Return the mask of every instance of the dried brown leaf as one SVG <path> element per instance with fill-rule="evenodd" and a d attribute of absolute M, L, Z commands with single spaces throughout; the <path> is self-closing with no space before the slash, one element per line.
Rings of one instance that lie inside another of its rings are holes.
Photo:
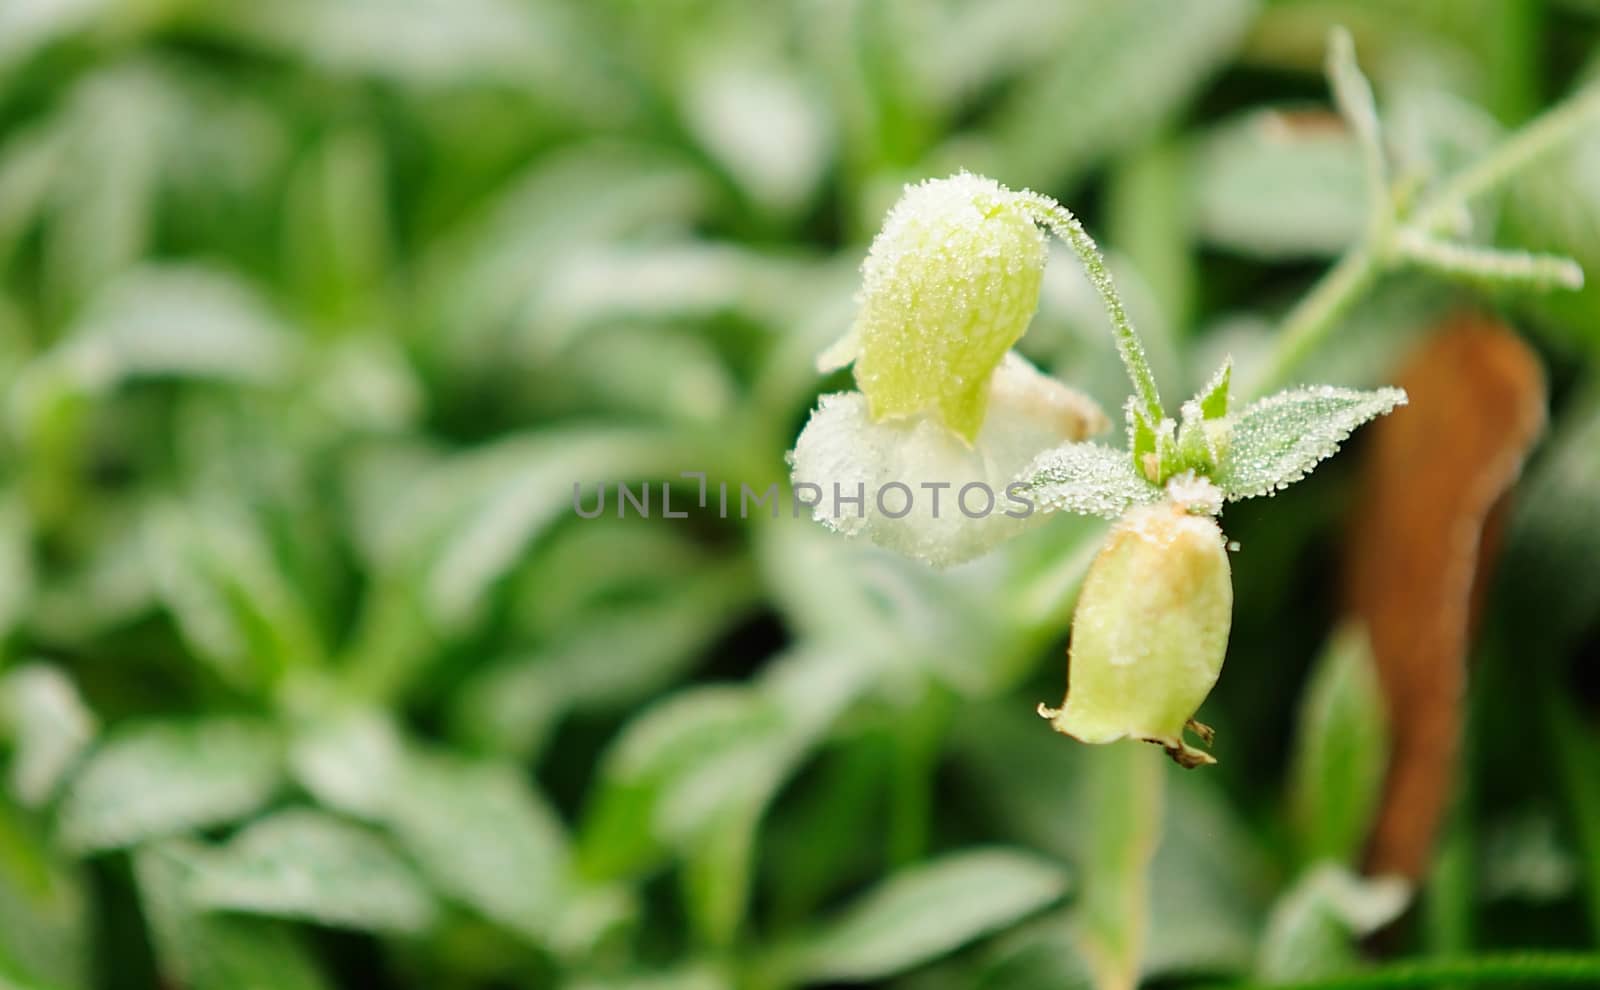
<path fill-rule="evenodd" d="M 1507 327 L 1487 317 L 1457 316 L 1440 327 L 1403 368 L 1398 380 L 1412 398 L 1409 407 L 1371 427 L 1359 500 L 1347 546 L 1346 603 L 1368 628 L 1393 731 L 1392 752 L 1381 807 L 1367 850 L 1367 871 L 1420 877 L 1428 864 L 1436 830 L 1451 794 L 1461 731 L 1467 674 L 1465 665 L 1478 603 L 1498 549 L 1503 505 L 1545 423 L 1545 380 L 1536 355 Z"/>

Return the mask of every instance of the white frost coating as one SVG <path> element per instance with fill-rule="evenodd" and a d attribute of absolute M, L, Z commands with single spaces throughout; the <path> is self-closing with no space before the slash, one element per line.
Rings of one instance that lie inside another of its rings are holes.
<path fill-rule="evenodd" d="M 1406 403 L 1405 391 L 1389 387 L 1367 392 L 1331 386 L 1312 386 L 1286 391 L 1259 401 L 1242 411 L 1231 423 L 1227 454 L 1213 478 L 1231 501 L 1273 494 L 1304 478 L 1317 463 L 1333 454 L 1357 427 Z"/>
<path fill-rule="evenodd" d="M 1159 501 L 1163 491 L 1137 475 L 1128 452 L 1094 443 L 1069 443 L 1041 453 L 1021 472 L 1032 496 L 1045 511 L 1064 511 L 1116 520 L 1131 506 Z"/>
<path fill-rule="evenodd" d="M 942 567 L 971 560 L 1042 520 L 1047 514 L 1042 504 L 1022 519 L 1004 513 L 1026 511 L 1026 505 L 1007 499 L 1007 485 L 1028 477 L 1024 470 L 1040 452 L 1106 427 L 1106 417 L 1088 398 L 1042 374 L 1018 355 L 1009 354 L 992 375 L 989 410 L 975 443 L 970 446 L 931 415 L 872 422 L 864 394 L 853 392 L 824 395 L 802 432 L 791 455 L 793 482 L 818 485 L 823 495 L 813 517 L 837 531 Z M 978 482 L 995 495 L 992 509 L 984 489 L 969 491 L 965 505 L 977 518 L 965 514 L 958 500 L 963 487 Z M 881 511 L 877 497 L 883 489 L 884 508 L 897 515 L 905 506 L 906 492 L 893 484 L 904 485 L 911 493 L 911 511 L 898 519 Z M 846 499 L 864 491 L 864 506 L 834 504 L 835 484 Z M 932 499 L 937 492 L 938 512 L 935 518 Z"/>
<path fill-rule="evenodd" d="M 989 378 L 1010 347 L 1023 335 L 1037 306 L 1047 252 L 1045 239 L 1029 211 L 1030 200 L 987 178 L 961 173 L 908 186 L 891 210 L 862 265 L 863 283 L 858 314 L 848 334 L 823 354 L 818 367 L 826 372 L 854 361 L 857 387 L 867 396 L 876 418 L 911 418 L 932 412 L 948 427 L 971 441 L 982 427 Z"/>
<path fill-rule="evenodd" d="M 1166 484 L 1166 491 L 1169 499 L 1191 514 L 1215 516 L 1221 512 L 1224 500 L 1223 492 L 1208 479 L 1190 471 L 1172 477 Z"/>

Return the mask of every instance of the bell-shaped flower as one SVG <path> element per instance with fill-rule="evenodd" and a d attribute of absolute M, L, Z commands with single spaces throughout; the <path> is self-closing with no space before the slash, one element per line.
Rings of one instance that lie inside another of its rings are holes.
<path fill-rule="evenodd" d="M 1091 400 L 1042 374 L 1021 357 L 1010 352 L 987 378 L 988 410 L 973 444 L 944 426 L 937 416 L 926 414 L 873 420 L 867 396 L 857 391 L 824 395 L 797 441 L 791 460 L 796 491 L 810 485 L 815 519 L 844 534 L 865 537 L 879 545 L 943 568 L 974 558 L 1046 517 L 1044 509 L 1024 484 L 1026 470 L 1040 452 L 1104 429 L 1107 420 Z"/>
<path fill-rule="evenodd" d="M 1181 764 L 1190 767 L 1215 762 L 1210 755 L 1185 743 L 1183 735 L 1186 726 L 1209 745 L 1211 730 L 1192 719 L 1220 675 L 1230 631 L 1233 593 L 1224 535 L 1212 515 L 1221 507 L 1222 493 L 1205 480 L 1189 476 L 1169 482 L 1167 501 L 1131 508 L 1114 527 L 1088 570 L 1074 614 L 1069 652 L 1068 689 L 1061 709 L 1038 708 L 1057 731 L 1087 743 L 1104 743 L 1129 738 L 1160 744 Z"/>
<path fill-rule="evenodd" d="M 859 313 L 848 334 L 821 357 L 819 367 L 829 371 L 853 362 L 858 391 L 823 396 L 790 457 L 796 491 L 813 495 L 815 518 L 836 529 L 942 567 L 983 554 L 1043 516 L 1021 487 L 1022 472 L 1042 451 L 1101 432 L 1108 420 L 1091 399 L 1044 375 L 1010 349 L 1026 330 L 1038 303 L 1047 243 L 1035 220 L 1035 198 L 966 173 L 909 187 L 868 251 Z"/>

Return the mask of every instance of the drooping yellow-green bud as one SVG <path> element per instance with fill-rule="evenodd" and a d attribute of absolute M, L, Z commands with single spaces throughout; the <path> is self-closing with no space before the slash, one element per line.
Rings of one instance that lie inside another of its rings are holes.
<path fill-rule="evenodd" d="M 1211 730 L 1191 719 L 1214 685 L 1223 664 L 1231 624 L 1232 586 L 1224 538 L 1216 521 L 1207 514 L 1191 514 L 1188 506 L 1176 500 L 1132 509 L 1118 522 L 1090 567 L 1078 601 L 1072 626 L 1067 696 L 1061 709 L 1038 708 L 1057 731 L 1091 744 L 1130 738 L 1161 744 L 1180 764 L 1191 767 L 1216 762 L 1209 754 L 1185 744 L 1182 734 L 1187 726 L 1209 745 Z"/>
<path fill-rule="evenodd" d="M 867 398 L 873 420 L 933 412 L 950 429 L 971 443 L 984 420 L 991 374 L 1011 346 L 1022 336 L 1037 307 L 1047 251 L 1045 236 L 1035 224 L 1027 199 L 989 179 L 964 173 L 908 187 L 875 239 L 863 265 L 864 283 L 859 313 L 848 336 L 822 358 L 824 366 L 841 366 L 854 357 L 856 383 Z"/>

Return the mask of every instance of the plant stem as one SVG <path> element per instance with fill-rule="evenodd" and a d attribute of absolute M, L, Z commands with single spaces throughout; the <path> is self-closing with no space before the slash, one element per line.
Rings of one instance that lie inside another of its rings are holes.
<path fill-rule="evenodd" d="M 1270 990 L 1406 990 L 1410 988 L 1433 988 L 1447 983 L 1466 985 L 1510 983 L 1563 983 L 1593 986 L 1600 982 L 1600 955 L 1569 953 L 1541 953 L 1527 952 L 1398 963 L 1340 977 L 1287 984 L 1270 984 Z M 1213 990 L 1269 990 L 1268 984 L 1247 983 L 1217 984 Z"/>
<path fill-rule="evenodd" d="M 1287 383 L 1287 378 L 1336 327 L 1340 318 L 1384 271 L 1412 259 L 1396 249 L 1403 237 L 1426 237 L 1448 225 L 1472 199 L 1487 193 L 1514 177 L 1518 172 L 1583 134 L 1585 127 L 1600 119 L 1600 85 L 1574 96 L 1520 129 L 1486 157 L 1447 180 L 1399 225 L 1377 225 L 1361 243 L 1350 249 L 1284 320 L 1275 346 L 1262 371 L 1255 376 L 1255 395 Z M 1537 267 L 1535 274 L 1560 284 L 1572 284 L 1577 277 L 1567 261 L 1528 255 L 1527 265 Z M 1506 257 L 1495 255 L 1491 260 L 1500 265 L 1508 263 Z"/>
<path fill-rule="evenodd" d="M 1131 324 L 1100 250 L 1078 220 L 1068 209 L 1049 197 L 1036 193 L 1026 192 L 1019 195 L 1033 208 L 1036 217 L 1077 254 L 1091 282 L 1101 297 L 1111 322 L 1117 348 L 1139 401 L 1152 424 L 1159 424 L 1165 417 L 1158 390 L 1142 341 Z"/>
<path fill-rule="evenodd" d="M 1287 378 L 1331 332 L 1345 313 L 1376 280 L 1385 267 L 1378 254 L 1364 243 L 1348 251 L 1340 260 L 1289 313 L 1276 337 L 1276 344 L 1263 369 L 1253 375 L 1254 385 L 1250 390 L 1254 395 L 1288 384 Z"/>
<path fill-rule="evenodd" d="M 1600 84 L 1582 90 L 1512 134 L 1498 148 L 1446 181 L 1415 210 L 1410 219 L 1411 225 L 1427 234 L 1439 231 L 1472 200 L 1493 190 L 1539 159 L 1584 134 L 1586 128 L 1600 120 Z"/>

